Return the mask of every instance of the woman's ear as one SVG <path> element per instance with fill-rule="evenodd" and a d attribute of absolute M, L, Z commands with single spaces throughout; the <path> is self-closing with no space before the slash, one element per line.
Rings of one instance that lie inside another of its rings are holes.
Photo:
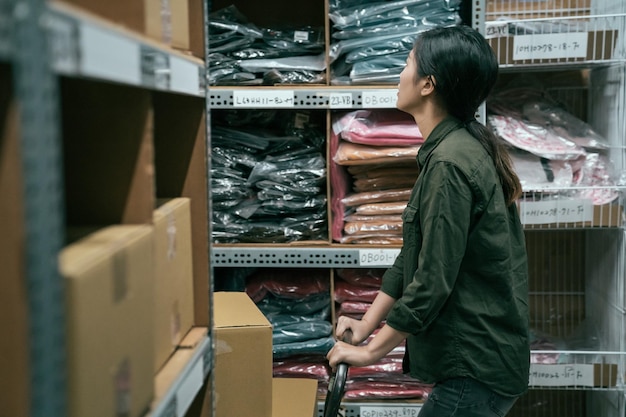
<path fill-rule="evenodd" d="M 427 96 L 433 94 L 435 91 L 435 83 L 436 81 L 432 75 L 427 75 L 429 76 L 424 77 L 424 83 L 423 83 L 420 91 L 422 96 Z"/>

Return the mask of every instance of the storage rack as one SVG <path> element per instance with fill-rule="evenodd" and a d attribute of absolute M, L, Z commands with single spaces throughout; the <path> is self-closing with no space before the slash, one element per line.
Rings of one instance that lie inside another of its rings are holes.
<path fill-rule="evenodd" d="M 625 47 L 624 40 L 626 13 L 624 3 L 616 0 L 560 0 L 537 2 L 505 0 L 515 7 L 526 8 L 525 12 L 494 22 L 497 12 L 493 10 L 504 0 L 471 0 L 472 25 L 490 39 L 501 59 L 502 73 L 572 70 L 587 70 L 590 75 L 588 102 L 578 102 L 580 91 L 556 86 L 549 91 L 587 114 L 594 127 L 611 140 L 611 158 L 618 170 L 626 168 L 624 152 L 626 145 L 623 141 L 626 123 Z M 592 370 L 600 381 L 614 381 L 609 384 L 586 381 L 569 381 L 564 385 L 536 379 L 541 375 L 541 366 L 533 366 L 534 376 L 529 385 L 533 399 L 522 405 L 529 415 L 544 415 L 533 411 L 531 401 L 551 403 L 565 415 L 621 416 L 626 412 L 623 373 L 626 363 L 626 341 L 624 280 L 625 276 L 623 211 L 625 186 L 621 183 L 607 188 L 617 193 L 617 199 L 610 205 L 576 218 L 559 217 L 541 218 L 533 201 L 519 203 L 523 213 L 526 208 L 525 227 L 529 234 L 550 233 L 557 237 L 572 232 L 579 233 L 586 249 L 576 253 L 569 243 L 555 243 L 556 256 L 575 253 L 583 260 L 581 274 L 587 278 L 585 285 L 574 287 L 567 274 L 573 268 L 556 259 L 552 272 L 564 287 L 554 292 L 537 288 L 531 295 L 546 303 L 544 315 L 566 313 L 580 304 L 551 303 L 551 297 L 567 296 L 584 297 L 581 306 L 587 317 L 596 318 L 602 337 L 599 350 L 565 350 L 557 352 L 578 370 Z M 292 246 L 247 244 L 224 245 L 216 244 L 212 246 L 212 263 L 214 267 L 331 268 L 363 268 L 391 266 L 399 249 L 388 247 L 365 247 L 316 242 L 312 246 L 296 245 Z M 212 109 L 235 109 L 260 108 L 248 104 L 247 99 L 252 96 L 266 108 L 344 110 L 368 108 L 391 108 L 386 103 L 396 92 L 395 86 L 320 86 L 237 87 L 211 86 L 207 98 Z M 573 20 L 583 22 L 581 32 L 610 32 L 598 35 L 589 42 L 590 50 L 588 56 L 550 59 L 505 60 L 503 55 L 512 54 L 509 33 L 511 25 L 528 18 L 530 12 L 534 23 Z M 345 402 L 341 405 L 348 417 L 389 415 L 414 416 L 419 412 L 420 404 L 401 401 L 365 402 Z M 572 187 L 560 191 L 567 193 L 592 192 L 603 187 Z M 551 194 L 554 189 L 533 190 L 534 201 L 538 201 Z M 574 328 L 572 323 L 563 324 L 553 317 L 561 332 L 571 332 Z M 550 247 L 540 246 L 531 248 L 535 255 Z M 272 104 L 272 93 L 280 97 L 280 105 Z M 485 121 L 486 109 L 482 105 L 479 118 Z M 534 350 L 532 354 L 541 355 L 555 352 Z M 319 404 L 318 417 L 323 416 L 323 404 Z M 598 363 L 616 365 L 616 367 L 598 367 Z M 506 38 L 496 39 L 499 33 L 506 33 Z M 547 10 L 540 8 L 548 4 L 553 6 Z"/>
<path fill-rule="evenodd" d="M 64 244 L 66 213 L 63 201 L 64 188 L 59 78 L 89 81 L 165 93 L 175 97 L 194 97 L 203 103 L 202 112 L 206 109 L 205 67 L 204 62 L 62 3 L 42 0 L 3 0 L 0 4 L 0 78 L 3 100 L 14 100 L 19 108 L 17 145 L 7 157 L 17 159 L 1 182 L 17 193 L 0 202 L 0 212 L 10 215 L 0 223 L 3 270 L 7 267 L 9 275 L 2 277 L 3 291 L 9 284 L 7 296 L 20 296 L 15 302 L 28 304 L 21 317 L 28 323 L 28 328 L 15 334 L 16 343 L 27 347 L 26 356 L 19 365 L 23 365 L 24 379 L 17 381 L 4 378 L 3 390 L 11 394 L 14 384 L 28 393 L 15 400 L 34 417 L 65 417 L 68 411 L 67 395 L 63 283 L 58 271 L 58 255 Z M 148 415 L 152 417 L 183 416 L 209 376 L 214 359 L 211 334 L 205 327 L 204 333 L 195 335 L 193 344 L 185 348 L 185 362 L 155 399 Z M 200 273 L 208 273 L 208 227 L 198 227 L 199 235 L 206 233 L 204 240 L 206 267 L 202 268 L 202 258 L 198 264 Z M 207 298 L 211 294 L 209 277 L 206 276 Z M 201 176 L 206 181 L 208 170 L 205 164 Z M 21 195 L 24 200 L 8 201 L 12 197 Z M 14 207 L 23 207 L 23 218 Z M 9 311 L 9 319 L 14 318 L 14 311 Z M 210 310 L 203 319 L 210 320 Z M 206 221 L 208 207 L 203 216 Z"/>

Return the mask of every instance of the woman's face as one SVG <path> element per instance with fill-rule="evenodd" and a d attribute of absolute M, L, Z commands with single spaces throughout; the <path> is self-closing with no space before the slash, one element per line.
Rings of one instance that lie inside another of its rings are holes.
<path fill-rule="evenodd" d="M 397 102 L 396 107 L 400 110 L 410 113 L 419 104 L 421 97 L 419 89 L 420 83 L 418 77 L 417 66 L 413 49 L 409 54 L 406 61 L 406 65 L 400 75 L 400 80 L 398 86 Z"/>

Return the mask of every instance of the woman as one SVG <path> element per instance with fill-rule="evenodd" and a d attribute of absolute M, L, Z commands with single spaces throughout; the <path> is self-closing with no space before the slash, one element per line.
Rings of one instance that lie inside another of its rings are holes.
<path fill-rule="evenodd" d="M 327 355 L 332 368 L 341 362 L 363 367 L 376 362 L 406 339 L 405 371 L 424 382 L 435 384 L 421 411 L 420 417 L 452 417 L 505 416 L 519 396 L 527 390 L 529 365 L 527 260 L 524 237 L 515 202 L 522 192 L 508 155 L 494 135 L 474 118 L 480 104 L 486 99 L 497 78 L 498 64 L 491 47 L 477 31 L 465 26 L 432 29 L 419 36 L 400 77 L 397 107 L 413 116 L 426 140 L 416 157 L 420 173 L 403 216 L 403 247 L 393 266 L 385 272 L 380 293 L 361 320 L 339 317 L 336 333 L 339 340 L 347 330 L 352 331 L 352 344 L 360 344 L 386 319 L 385 324 L 368 345 L 358 347 L 338 341 Z"/>

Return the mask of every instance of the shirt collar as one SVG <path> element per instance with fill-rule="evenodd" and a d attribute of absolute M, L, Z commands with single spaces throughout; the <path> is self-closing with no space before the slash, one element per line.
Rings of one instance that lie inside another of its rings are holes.
<path fill-rule="evenodd" d="M 448 116 L 437 125 L 419 149 L 417 156 L 417 161 L 420 168 L 424 166 L 429 156 L 434 150 L 443 140 L 449 133 L 462 127 L 462 122 L 458 119 L 452 116 Z"/>

